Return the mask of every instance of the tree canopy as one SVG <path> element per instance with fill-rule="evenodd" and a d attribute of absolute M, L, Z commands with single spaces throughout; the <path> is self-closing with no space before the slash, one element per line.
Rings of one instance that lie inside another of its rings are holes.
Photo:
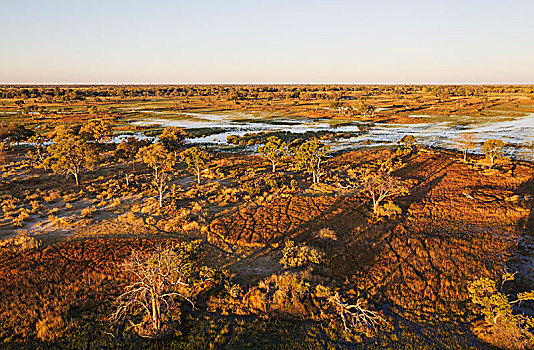
<path fill-rule="evenodd" d="M 79 132 L 80 135 L 90 141 L 100 142 L 106 138 L 111 134 L 111 128 L 110 124 L 106 121 L 102 119 L 94 119 L 83 124 L 80 129 Z"/>
<path fill-rule="evenodd" d="M 184 138 L 185 140 L 186 132 L 181 128 L 172 126 L 164 129 L 162 133 L 159 137 L 159 142 L 161 142 L 169 152 L 174 152 L 175 154 L 182 146 Z"/>
<path fill-rule="evenodd" d="M 23 125 L 19 124 L 11 124 L 7 126 L 0 126 L 0 141 L 6 141 L 10 143 L 19 143 L 27 140 L 31 137 L 35 135 L 35 131 L 27 128 Z"/>
<path fill-rule="evenodd" d="M 168 152 L 162 144 L 157 143 L 147 146 L 143 147 L 139 150 L 138 155 L 147 166 L 153 169 L 154 173 L 154 181 L 158 181 L 160 174 L 164 172 L 170 171 L 176 163 L 176 159 L 173 153 Z"/>
<path fill-rule="evenodd" d="M 272 136 L 267 139 L 267 143 L 263 145 L 258 147 L 258 152 L 261 154 L 272 163 L 272 173 L 276 172 L 276 165 L 280 163 L 287 152 L 288 147 L 287 143 L 283 142 L 276 136 Z"/>
<path fill-rule="evenodd" d="M 317 139 L 312 139 L 301 144 L 297 150 L 295 154 L 295 159 L 297 168 L 306 170 L 308 173 L 312 174 L 313 184 L 319 183 L 322 174 L 321 165 L 323 159 L 328 153 L 330 146 L 323 143 Z"/>
<path fill-rule="evenodd" d="M 99 158 L 98 151 L 95 146 L 80 136 L 66 132 L 58 135 L 58 137 L 54 138 L 53 142 L 47 149 L 50 155 L 45 161 L 45 165 L 49 167 L 56 173 L 67 173 L 73 175 L 76 181 L 76 185 L 80 185 L 80 175 L 83 170 L 87 168 L 93 168 Z"/>
<path fill-rule="evenodd" d="M 489 140 L 485 141 L 482 147 L 483 151 L 486 156 L 490 161 L 491 167 L 493 167 L 495 162 L 495 161 L 503 156 L 503 151 L 502 149 L 504 145 L 503 141 L 499 139 L 487 139 Z"/>
<path fill-rule="evenodd" d="M 192 147 L 182 152 L 181 157 L 182 161 L 186 162 L 188 169 L 196 175 L 197 179 L 197 183 L 200 184 L 200 180 L 201 172 L 207 167 L 207 163 L 209 159 L 209 153 L 208 153 L 199 147 Z"/>

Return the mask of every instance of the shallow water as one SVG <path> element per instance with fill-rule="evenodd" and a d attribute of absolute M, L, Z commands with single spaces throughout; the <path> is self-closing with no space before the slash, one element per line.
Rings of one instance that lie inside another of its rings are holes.
<path fill-rule="evenodd" d="M 157 118 L 158 113 L 150 112 L 151 116 L 132 124 L 143 125 L 158 124 L 164 127 L 171 126 L 182 127 L 186 129 L 199 128 L 221 128 L 226 131 L 211 136 L 189 139 L 188 142 L 197 143 L 207 143 L 221 146 L 228 145 L 227 140 L 228 135 L 243 135 L 251 132 L 274 131 L 287 131 L 295 133 L 302 133 L 310 131 L 359 132 L 362 126 L 367 126 L 369 131 L 348 139 L 340 139 L 332 144 L 334 149 L 344 149 L 394 144 L 405 135 L 413 135 L 419 143 L 433 147 L 438 147 L 450 149 L 457 149 L 454 140 L 459 134 L 467 132 L 475 134 L 477 142 L 481 143 L 488 139 L 501 139 L 510 146 L 505 150 L 506 154 L 515 158 L 533 160 L 534 150 L 534 114 L 523 117 L 496 117 L 480 118 L 451 116 L 452 117 L 425 116 L 423 123 L 413 124 L 394 124 L 376 123 L 372 124 L 347 120 L 309 119 L 286 118 L 278 116 L 269 118 L 256 114 L 249 114 L 241 112 L 231 113 L 177 113 L 173 115 L 165 114 L 165 118 Z M 480 153 L 480 149 L 473 151 Z"/>

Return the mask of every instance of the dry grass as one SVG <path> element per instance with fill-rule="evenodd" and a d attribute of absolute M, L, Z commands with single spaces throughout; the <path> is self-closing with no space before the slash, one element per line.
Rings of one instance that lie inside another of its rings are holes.
<path fill-rule="evenodd" d="M 138 168 L 129 187 L 116 172 L 123 165 L 110 163 L 86 175 L 83 190 L 73 187 L 69 180 L 42 173 L 41 179 L 30 177 L 0 184 L 0 189 L 11 194 L 2 198 L 3 219 L 0 228 L 5 235 L 12 235 L 15 224 L 36 229 L 46 244 L 41 245 L 31 236 L 15 236 L 0 243 L 0 340 L 12 337 L 57 342 L 91 323 L 102 329 L 121 280 L 115 273 L 115 266 L 135 248 L 150 249 L 159 238 L 204 239 L 206 249 L 205 258 L 212 266 L 221 268 L 230 287 L 199 296 L 199 304 L 212 312 L 213 317 L 241 315 L 257 319 L 271 315 L 321 323 L 327 330 L 340 328 L 340 320 L 334 317 L 323 288 L 337 291 L 348 300 L 367 299 L 370 308 L 386 312 L 393 332 L 402 333 L 395 322 L 401 320 L 421 326 L 452 325 L 460 329 L 474 320 L 467 306 L 466 284 L 476 277 L 493 277 L 514 259 L 531 256 L 531 252 L 519 250 L 517 238 L 532 232 L 532 205 L 534 169 L 528 162 L 502 166 L 489 175 L 478 165 L 459 162 L 457 156 L 445 152 L 425 150 L 399 154 L 386 150 L 379 152 L 350 152 L 327 159 L 325 184 L 311 188 L 305 174 L 294 171 L 289 164 L 281 164 L 279 174 L 270 174 L 267 164 L 261 158 L 239 154 L 214 154 L 212 179 L 199 187 L 184 176 L 184 169 L 176 169 L 177 177 L 164 197 L 164 205 L 160 209 L 145 168 Z M 402 161 L 403 166 L 393 174 L 405 180 L 413 180 L 409 194 L 391 200 L 403 210 L 401 215 L 379 221 L 370 216 L 370 200 L 356 189 L 344 190 L 337 183 L 345 183 L 350 170 L 386 157 Z M 297 264 L 286 271 L 279 263 L 285 242 L 290 239 L 306 253 L 314 249 L 321 252 L 320 264 Z M 528 275 L 523 278 L 525 285 L 533 283 Z M 50 230 L 48 235 L 39 231 L 39 226 Z M 30 170 L 40 175 L 41 169 Z"/>

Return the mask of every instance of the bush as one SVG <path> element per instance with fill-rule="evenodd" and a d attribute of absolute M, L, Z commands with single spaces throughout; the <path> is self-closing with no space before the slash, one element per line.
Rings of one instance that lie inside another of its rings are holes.
<path fill-rule="evenodd" d="M 14 199 L 7 199 L 3 201 L 2 200 L 1 206 L 0 204 L 2 210 L 6 217 L 7 217 L 16 210 L 16 200 Z"/>
<path fill-rule="evenodd" d="M 470 283 L 468 289 L 471 300 L 478 307 L 475 312 L 484 316 L 484 320 L 479 326 L 475 327 L 474 332 L 485 341 L 493 345 L 504 348 L 513 349 L 530 349 L 534 347 L 534 317 L 527 316 L 523 314 L 514 314 L 512 306 L 513 304 L 528 300 L 534 300 L 534 291 L 517 294 L 517 299 L 513 301 L 510 300 L 510 296 L 504 294 L 497 289 L 495 281 L 485 278 L 480 278 Z M 501 286 L 506 282 L 514 279 L 514 275 L 506 273 L 502 277 L 503 282 Z"/>
<path fill-rule="evenodd" d="M 81 210 L 81 217 L 84 218 L 93 216 L 93 214 L 98 210 L 92 207 L 86 207 Z"/>
<path fill-rule="evenodd" d="M 42 198 L 48 203 L 53 202 L 58 199 L 61 198 L 61 194 L 57 191 L 52 191 L 50 192 Z"/>
<path fill-rule="evenodd" d="M 24 251 L 40 247 L 41 242 L 33 237 L 27 234 L 23 234 L 12 237 L 6 239 L 0 240 L 0 248 L 5 248 L 10 249 L 16 251 Z"/>
<path fill-rule="evenodd" d="M 398 214 L 399 216 L 402 212 L 401 208 L 392 202 L 388 201 L 382 206 L 378 207 L 376 212 L 375 213 L 377 217 L 382 218 L 380 217 L 395 218 Z"/>
<path fill-rule="evenodd" d="M 311 248 L 306 246 L 296 246 L 294 241 L 289 240 L 285 242 L 285 246 L 282 252 L 283 255 L 280 261 L 280 264 L 287 268 L 296 267 L 300 267 L 306 265 L 310 263 L 320 264 L 323 254 L 317 250 Z"/>
<path fill-rule="evenodd" d="M 243 291 L 241 287 L 238 283 L 229 283 L 225 284 L 225 291 L 231 298 L 235 299 L 242 295 L 243 293 Z"/>
<path fill-rule="evenodd" d="M 316 237 L 323 240 L 328 240 L 335 241 L 337 240 L 337 236 L 336 232 L 329 228 L 322 228 L 321 230 L 317 232 Z"/>

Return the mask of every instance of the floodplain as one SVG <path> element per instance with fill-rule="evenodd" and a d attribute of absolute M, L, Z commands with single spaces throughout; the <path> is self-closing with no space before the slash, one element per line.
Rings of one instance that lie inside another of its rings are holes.
<path fill-rule="evenodd" d="M 2 348 L 140 348 L 377 348 L 532 348 L 534 341 L 533 322 L 534 212 L 534 86 L 434 86 L 192 85 L 188 86 L 6 86 L 0 88 L 0 207 L 0 341 Z M 141 295 L 134 291 L 148 270 L 162 284 Z M 173 266 L 172 274 L 157 275 L 166 261 Z"/>

